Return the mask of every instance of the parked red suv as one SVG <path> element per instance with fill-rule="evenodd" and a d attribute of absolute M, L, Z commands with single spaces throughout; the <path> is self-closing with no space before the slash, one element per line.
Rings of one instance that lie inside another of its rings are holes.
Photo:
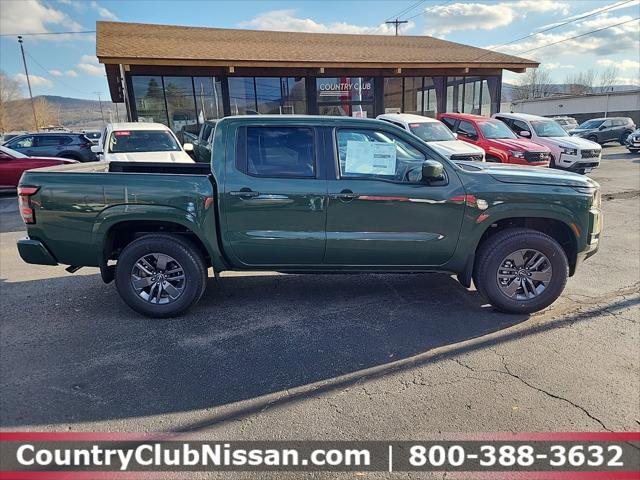
<path fill-rule="evenodd" d="M 479 115 L 452 113 L 438 114 L 437 118 L 450 128 L 454 132 L 458 134 L 458 138 L 482 148 L 486 151 L 486 161 L 535 166 L 549 166 L 550 158 L 550 151 L 547 147 L 536 144 L 529 140 L 518 137 L 501 121 Z"/>

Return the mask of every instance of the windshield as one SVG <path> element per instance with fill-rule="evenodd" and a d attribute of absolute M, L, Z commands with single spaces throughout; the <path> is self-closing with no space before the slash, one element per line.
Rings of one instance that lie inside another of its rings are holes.
<path fill-rule="evenodd" d="M 490 139 L 517 139 L 516 135 L 501 121 L 484 121 L 478 123 L 480 129 L 485 138 Z"/>
<path fill-rule="evenodd" d="M 170 132 L 159 130 L 133 130 L 129 131 L 114 131 L 109 142 L 109 151 L 113 153 L 142 152 L 177 151 L 182 150 Z"/>
<path fill-rule="evenodd" d="M 28 156 L 19 152 L 3 146 L 0 146 L 0 151 L 1 151 L 15 158 L 25 158 Z"/>
<path fill-rule="evenodd" d="M 563 137 L 568 136 L 567 132 L 559 125 L 554 121 L 534 120 L 530 122 L 538 137 Z"/>
<path fill-rule="evenodd" d="M 604 120 L 590 120 L 580 124 L 578 128 L 583 129 L 594 129 L 600 127 L 604 122 Z"/>
<path fill-rule="evenodd" d="M 455 140 L 455 138 L 451 131 L 445 126 L 439 122 L 426 122 L 422 123 L 409 123 L 410 132 L 422 139 L 423 141 L 430 142 L 446 141 Z"/>

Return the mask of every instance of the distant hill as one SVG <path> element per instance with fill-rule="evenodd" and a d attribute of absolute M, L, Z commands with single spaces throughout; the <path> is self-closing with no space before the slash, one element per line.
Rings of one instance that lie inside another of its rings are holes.
<path fill-rule="evenodd" d="M 47 116 L 55 123 L 74 130 L 87 129 L 101 129 L 103 124 L 99 101 L 56 96 L 36 96 L 33 100 L 44 99 L 49 105 L 53 114 Z M 117 121 L 119 116 L 120 121 L 126 121 L 126 110 L 124 104 L 117 104 L 117 113 L 115 103 L 103 100 L 102 107 L 105 122 Z M 29 99 L 24 98 L 7 103 L 7 111 L 16 115 L 31 115 L 31 109 Z M 29 116 L 29 123 L 32 123 Z"/>

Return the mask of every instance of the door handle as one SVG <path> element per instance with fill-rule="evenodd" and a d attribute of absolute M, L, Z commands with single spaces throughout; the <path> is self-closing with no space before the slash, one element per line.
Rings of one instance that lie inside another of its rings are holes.
<path fill-rule="evenodd" d="M 343 200 L 352 200 L 358 197 L 359 195 L 352 192 L 351 190 L 345 189 L 346 190 L 342 190 L 340 193 L 334 194 L 330 194 L 331 198 Z"/>
<path fill-rule="evenodd" d="M 260 195 L 260 193 L 247 188 L 244 188 L 239 191 L 232 191 L 231 190 L 230 195 L 238 197 L 243 199 L 247 199 L 254 198 Z"/>

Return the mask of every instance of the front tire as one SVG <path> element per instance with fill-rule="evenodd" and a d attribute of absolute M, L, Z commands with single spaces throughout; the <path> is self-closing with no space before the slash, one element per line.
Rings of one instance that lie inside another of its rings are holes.
<path fill-rule="evenodd" d="M 200 299 L 206 287 L 207 267 L 197 247 L 189 241 L 176 235 L 160 234 L 148 234 L 134 241 L 125 247 L 117 260 L 115 279 L 117 289 L 121 297 L 128 306 L 140 314 L 154 318 L 164 318 L 176 316 L 186 311 Z"/>
<path fill-rule="evenodd" d="M 591 135 L 587 137 L 587 140 L 589 140 L 595 143 L 601 144 L 598 141 L 598 137 L 594 135 Z"/>
<path fill-rule="evenodd" d="M 510 228 L 490 236 L 481 246 L 476 257 L 473 279 L 477 289 L 497 309 L 508 313 L 527 314 L 541 310 L 552 304 L 560 295 L 564 289 L 569 273 L 568 259 L 563 249 L 557 241 L 542 232 L 524 228 Z"/>

